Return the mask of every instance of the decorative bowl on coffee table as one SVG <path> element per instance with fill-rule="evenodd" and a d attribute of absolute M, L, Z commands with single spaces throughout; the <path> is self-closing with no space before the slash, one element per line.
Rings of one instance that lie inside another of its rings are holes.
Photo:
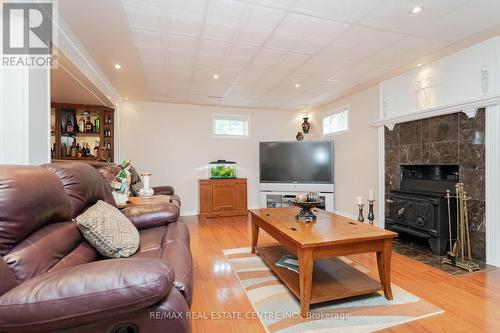
<path fill-rule="evenodd" d="M 317 218 L 317 216 L 312 212 L 312 208 L 315 208 L 324 203 L 323 202 L 322 200 L 301 202 L 294 200 L 290 202 L 295 206 L 297 206 L 301 208 L 300 212 L 295 217 L 296 220 L 299 220 L 306 223 L 315 222 Z"/>

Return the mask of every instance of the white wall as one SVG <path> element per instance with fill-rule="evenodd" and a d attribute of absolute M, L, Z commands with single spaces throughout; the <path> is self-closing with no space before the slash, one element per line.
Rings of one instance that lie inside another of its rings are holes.
<path fill-rule="evenodd" d="M 249 207 L 258 207 L 258 141 L 275 140 L 294 140 L 302 121 L 300 112 L 284 111 L 262 110 L 162 103 L 138 102 L 124 102 L 120 107 L 119 123 L 120 127 L 120 159 L 131 159 L 138 171 L 151 171 L 153 185 L 173 185 L 182 200 L 182 214 L 195 214 L 198 210 L 198 179 L 208 177 L 206 167 L 208 162 L 220 159 L 236 161 L 240 172 L 238 176 L 248 178 L 248 191 Z M 224 139 L 212 137 L 212 113 L 246 115 L 250 117 L 250 139 Z"/>
<path fill-rule="evenodd" d="M 374 86 L 363 91 L 319 108 L 314 113 L 318 127 L 321 127 L 321 115 L 335 109 L 346 105 L 350 105 L 350 132 L 324 137 L 320 133 L 319 138 L 333 138 L 335 149 L 335 211 L 340 214 L 357 217 L 357 210 L 354 199 L 358 196 L 363 196 L 367 207 L 368 190 L 372 189 L 378 194 L 378 129 L 369 126 L 368 122 L 378 119 L 379 113 L 379 93 L 378 86 Z M 375 200 L 385 200 L 376 196 Z M 365 220 L 367 215 L 367 211 L 365 207 Z M 375 217 L 379 216 L 375 210 Z M 374 207 L 377 208 L 377 202 Z"/>

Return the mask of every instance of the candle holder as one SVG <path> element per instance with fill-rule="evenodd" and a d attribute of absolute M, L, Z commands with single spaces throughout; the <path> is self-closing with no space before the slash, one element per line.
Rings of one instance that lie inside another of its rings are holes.
<path fill-rule="evenodd" d="M 370 225 L 373 225 L 375 216 L 374 215 L 373 206 L 374 208 L 374 201 L 376 200 L 368 200 L 369 204 L 369 212 L 367 217 Z"/>
<path fill-rule="evenodd" d="M 358 221 L 360 222 L 364 222 L 363 211 L 364 204 L 358 204 L 359 213 L 358 217 Z"/>

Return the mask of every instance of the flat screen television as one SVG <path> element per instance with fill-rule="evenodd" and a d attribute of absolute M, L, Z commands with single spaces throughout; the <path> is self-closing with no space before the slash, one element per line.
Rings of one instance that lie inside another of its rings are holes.
<path fill-rule="evenodd" d="M 332 184 L 334 184 L 334 152 L 333 141 L 289 141 L 287 142 L 260 142 L 259 152 L 260 158 L 260 183 L 266 183 Z"/>

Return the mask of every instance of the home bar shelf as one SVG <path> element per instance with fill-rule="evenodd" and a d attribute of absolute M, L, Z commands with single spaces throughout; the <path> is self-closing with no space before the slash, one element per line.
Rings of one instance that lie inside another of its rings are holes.
<path fill-rule="evenodd" d="M 52 160 L 75 160 L 86 161 L 99 160 L 96 148 L 106 150 L 106 161 L 113 162 L 114 148 L 114 109 L 105 106 L 99 105 L 71 104 L 67 103 L 51 103 L 51 152 Z M 73 145 L 81 148 L 81 154 L 76 153 L 71 153 Z M 86 154 L 83 151 L 84 146 L 89 148 Z"/>

